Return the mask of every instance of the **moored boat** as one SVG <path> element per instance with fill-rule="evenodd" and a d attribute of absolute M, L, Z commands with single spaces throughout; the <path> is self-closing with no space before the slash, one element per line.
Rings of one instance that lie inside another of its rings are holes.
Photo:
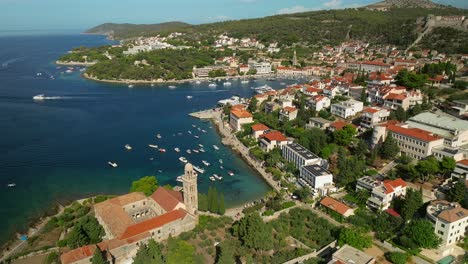
<path fill-rule="evenodd" d="M 166 152 L 166 149 L 162 148 L 161 149 L 160 147 L 159 152 L 164 153 Z"/>
<path fill-rule="evenodd" d="M 233 171 L 228 171 L 228 175 L 230 176 L 234 176 L 235 175 Z"/>
<path fill-rule="evenodd" d="M 16 184 L 14 183 L 10 183 L 6 185 L 8 186 L 7 187 L 13 188 L 11 187 L 16 187 Z"/>
<path fill-rule="evenodd" d="M 114 168 L 118 167 L 118 164 L 114 162 L 109 161 L 108 164 L 112 167 Z"/>
<path fill-rule="evenodd" d="M 179 160 L 184 163 L 187 163 L 189 161 L 184 157 L 180 157 Z"/>
<path fill-rule="evenodd" d="M 204 173 L 206 171 L 202 168 L 197 166 L 193 166 L 194 170 L 200 173 Z"/>
<path fill-rule="evenodd" d="M 202 160 L 202 163 L 206 166 L 210 166 L 210 163 L 205 160 Z"/>
<path fill-rule="evenodd" d="M 173 149 L 177 152 L 180 152 L 180 149 L 176 147 L 176 148 Z"/>
<path fill-rule="evenodd" d="M 158 145 L 151 144 L 147 145 L 151 148 L 157 149 L 158 147 Z"/>
<path fill-rule="evenodd" d="M 219 150 L 219 147 L 215 145 L 213 145 L 213 147 L 215 150 Z"/>
<path fill-rule="evenodd" d="M 128 150 L 132 150 L 132 146 L 128 144 L 127 143 L 124 147 Z"/>

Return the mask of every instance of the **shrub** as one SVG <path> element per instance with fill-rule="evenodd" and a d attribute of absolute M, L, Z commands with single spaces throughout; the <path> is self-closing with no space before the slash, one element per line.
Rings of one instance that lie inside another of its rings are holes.
<path fill-rule="evenodd" d="M 268 210 L 267 210 L 261 215 L 266 216 L 272 216 L 274 213 L 274 211 L 270 209 Z"/>
<path fill-rule="evenodd" d="M 397 252 L 391 252 L 387 254 L 386 253 L 385 257 L 387 260 L 395 264 L 403 264 L 407 263 L 407 261 L 409 257 L 407 253 Z"/>

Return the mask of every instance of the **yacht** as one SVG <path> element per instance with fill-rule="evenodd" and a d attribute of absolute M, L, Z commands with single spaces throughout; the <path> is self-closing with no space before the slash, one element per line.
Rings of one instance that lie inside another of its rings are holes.
<path fill-rule="evenodd" d="M 162 148 L 161 149 L 160 147 L 159 152 L 164 153 L 166 152 L 166 149 Z"/>
<path fill-rule="evenodd" d="M 221 165 L 220 164 L 220 169 L 224 169 L 225 168 Z"/>
<path fill-rule="evenodd" d="M 219 147 L 215 145 L 213 145 L 213 147 L 215 150 L 219 150 Z"/>
<path fill-rule="evenodd" d="M 184 163 L 187 163 L 188 162 L 186 158 L 184 157 L 180 157 L 179 160 Z"/>
<path fill-rule="evenodd" d="M 180 152 L 180 149 L 176 147 L 176 148 L 173 149 L 177 152 Z"/>
<path fill-rule="evenodd" d="M 185 151 L 189 154 L 191 154 L 191 150 L 189 149 L 188 149 Z"/>
<path fill-rule="evenodd" d="M 161 139 L 163 137 L 159 134 L 158 134 L 155 136 L 159 139 Z"/>
<path fill-rule="evenodd" d="M 204 173 L 206 171 L 202 168 L 197 166 L 193 166 L 194 170 L 200 173 Z"/>
<path fill-rule="evenodd" d="M 192 127 L 195 128 L 196 128 L 196 125 L 192 124 Z"/>
<path fill-rule="evenodd" d="M 197 80 L 195 83 L 197 84 L 201 84 L 201 81 Z"/>
<path fill-rule="evenodd" d="M 210 166 L 210 163 L 204 160 L 202 160 L 202 163 L 206 166 Z"/>
<path fill-rule="evenodd" d="M 276 91 L 274 89 L 267 85 L 264 85 L 259 87 L 253 88 L 257 94 L 262 94 L 266 92 L 272 91 Z"/>
<path fill-rule="evenodd" d="M 189 130 L 188 133 L 191 134 L 193 133 Z"/>
<path fill-rule="evenodd" d="M 197 153 L 199 153 L 199 150 L 195 149 L 193 149 L 192 152 Z"/>
<path fill-rule="evenodd" d="M 169 85 L 171 86 L 168 86 L 168 88 L 173 89 L 177 88 L 177 87 L 173 85 Z"/>
<path fill-rule="evenodd" d="M 213 88 L 217 87 L 217 85 L 213 83 L 210 83 L 208 86 L 208 87 Z"/>
<path fill-rule="evenodd" d="M 241 84 L 248 84 L 249 82 L 249 80 L 243 80 L 242 79 Z"/>
<path fill-rule="evenodd" d="M 228 175 L 230 176 L 234 176 L 234 172 L 232 171 L 228 171 Z"/>
<path fill-rule="evenodd" d="M 16 187 L 16 184 L 14 183 L 10 183 L 6 185 L 8 186 L 6 187 L 11 187 L 9 188 L 13 187 Z"/>
<path fill-rule="evenodd" d="M 127 150 L 132 150 L 132 149 L 131 145 L 127 144 L 124 146 Z"/>
<path fill-rule="evenodd" d="M 118 164 L 114 162 L 110 162 L 109 160 L 108 164 L 112 167 L 114 168 L 118 167 Z"/>
<path fill-rule="evenodd" d="M 190 95 L 189 95 L 185 97 L 188 99 L 192 99 L 194 97 Z"/>
<path fill-rule="evenodd" d="M 203 153 L 205 153 L 205 150 L 202 148 L 200 148 L 199 151 Z"/>
<path fill-rule="evenodd" d="M 202 129 L 201 131 L 204 133 L 208 132 L 207 131 Z"/>
<path fill-rule="evenodd" d="M 230 86 L 233 84 L 230 82 L 224 82 L 223 85 L 226 86 Z"/>
<path fill-rule="evenodd" d="M 133 88 L 135 86 L 131 84 L 127 86 L 129 87 L 127 88 Z"/>
<path fill-rule="evenodd" d="M 157 149 L 158 147 L 158 145 L 151 144 L 147 145 L 151 148 Z"/>
<path fill-rule="evenodd" d="M 33 96 L 33 100 L 44 100 L 45 99 L 45 95 L 43 94 L 38 94 L 40 95 Z"/>

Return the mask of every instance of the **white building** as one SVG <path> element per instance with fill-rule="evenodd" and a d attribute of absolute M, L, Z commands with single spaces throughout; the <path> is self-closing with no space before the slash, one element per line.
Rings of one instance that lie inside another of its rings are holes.
<path fill-rule="evenodd" d="M 298 113 L 298 109 L 294 107 L 290 106 L 285 106 L 287 107 L 282 108 L 279 113 L 279 120 L 283 122 L 291 121 L 295 119 L 296 119 Z"/>
<path fill-rule="evenodd" d="M 332 114 L 342 118 L 346 119 L 355 115 L 363 110 L 363 102 L 357 101 L 353 99 L 334 104 L 331 105 L 331 112 Z"/>
<path fill-rule="evenodd" d="M 314 96 L 314 97 L 307 101 L 307 104 L 308 108 L 314 109 L 317 112 L 325 108 L 327 108 L 330 106 L 331 102 L 329 98 L 324 96 L 321 96 L 317 95 L 319 96 Z"/>
<path fill-rule="evenodd" d="M 230 113 L 230 124 L 234 131 L 238 131 L 242 130 L 242 125 L 246 124 L 253 123 L 253 118 L 252 114 L 245 110 L 241 109 L 232 109 Z"/>
<path fill-rule="evenodd" d="M 256 139 L 257 139 L 262 135 L 269 130 L 271 130 L 266 125 L 259 123 L 260 124 L 256 124 L 251 127 L 252 132 L 252 136 Z"/>
<path fill-rule="evenodd" d="M 333 182 L 333 175 L 328 171 L 316 163 L 311 165 L 306 165 L 301 167 L 300 172 L 299 182 L 302 186 L 307 187 L 311 189 L 314 196 L 321 195 L 319 196 L 324 196 L 336 189 Z"/>
<path fill-rule="evenodd" d="M 286 160 L 295 164 L 298 169 L 305 165 L 320 164 L 322 163 L 322 159 L 301 145 L 296 143 L 291 143 L 284 146 L 283 145 L 282 151 L 282 155 Z"/>
<path fill-rule="evenodd" d="M 388 180 L 381 182 L 378 186 L 373 188 L 371 193 L 371 197 L 367 201 L 367 205 L 372 208 L 379 210 L 385 210 L 389 208 L 393 199 L 402 196 L 406 195 L 407 183 L 400 178 L 390 181 Z"/>
<path fill-rule="evenodd" d="M 270 74 L 272 71 L 271 67 L 271 63 L 265 62 L 263 62 L 249 61 L 249 68 L 257 71 L 257 74 Z"/>
<path fill-rule="evenodd" d="M 467 181 L 468 179 L 468 161 L 467 159 L 463 159 L 463 160 L 458 161 L 454 170 L 451 175 L 451 178 L 455 180 L 457 180 L 458 179 Z"/>
<path fill-rule="evenodd" d="M 282 149 L 282 147 L 288 144 L 288 140 L 281 132 L 277 131 L 271 131 L 260 135 L 260 147 L 267 152 L 275 148 L 279 148 Z"/>
<path fill-rule="evenodd" d="M 467 231 L 468 225 L 468 210 L 463 208 L 457 203 L 451 203 L 447 201 L 441 200 L 436 201 L 432 201 L 428 206 L 426 210 L 427 218 L 434 224 L 435 232 L 442 240 L 442 247 L 444 247 L 456 244 L 464 238 Z"/>
<path fill-rule="evenodd" d="M 376 125 L 385 122 L 390 115 L 390 111 L 386 109 L 378 107 L 370 107 L 363 110 L 363 113 L 361 117 L 361 121 L 360 125 L 365 128 L 372 128 Z"/>
<path fill-rule="evenodd" d="M 350 246 L 346 244 L 345 244 L 332 255 L 332 260 L 327 264 L 372 264 L 376 263 L 376 262 L 375 258 L 367 254 L 362 251 Z"/>
<path fill-rule="evenodd" d="M 334 122 L 318 117 L 314 117 L 316 118 L 310 118 L 308 123 L 306 124 L 305 128 L 307 129 L 318 128 L 323 130 L 327 129 L 330 125 L 330 124 Z"/>

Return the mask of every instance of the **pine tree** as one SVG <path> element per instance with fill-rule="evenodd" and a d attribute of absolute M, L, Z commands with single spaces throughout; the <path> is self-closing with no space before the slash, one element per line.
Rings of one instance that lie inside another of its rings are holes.
<path fill-rule="evenodd" d="M 224 194 L 220 193 L 219 201 L 218 214 L 223 215 L 224 215 L 225 211 L 225 210 Z"/>
<path fill-rule="evenodd" d="M 104 257 L 104 252 L 103 252 L 98 248 L 96 248 L 94 252 L 93 257 L 91 259 L 91 263 L 94 264 L 110 264 L 108 260 Z"/>
<path fill-rule="evenodd" d="M 462 203 L 465 198 L 465 181 L 463 180 L 458 180 L 452 187 L 448 192 L 448 200 L 452 202 L 457 202 Z"/>
<path fill-rule="evenodd" d="M 396 156 L 400 151 L 397 141 L 394 139 L 391 132 L 389 132 L 385 140 L 380 149 L 380 154 L 382 158 L 387 159 L 392 159 L 396 157 Z"/>

